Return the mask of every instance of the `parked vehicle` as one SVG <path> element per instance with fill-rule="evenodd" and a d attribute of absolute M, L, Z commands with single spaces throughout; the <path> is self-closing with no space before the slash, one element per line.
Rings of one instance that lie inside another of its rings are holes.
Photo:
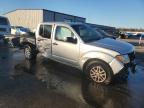
<path fill-rule="evenodd" d="M 144 36 L 144 34 L 141 34 L 139 37 L 139 44 L 140 46 L 144 46 L 144 41 L 143 43 L 144 38 L 143 40 Z"/>
<path fill-rule="evenodd" d="M 12 26 L 11 29 L 11 34 L 14 35 L 28 35 L 30 31 L 28 31 L 30 30 L 21 26 Z"/>
<path fill-rule="evenodd" d="M 120 32 L 119 37 L 120 38 L 124 39 L 133 38 L 138 38 L 142 35 L 140 33 L 136 34 L 137 33 L 125 32 Z"/>
<path fill-rule="evenodd" d="M 60 23 L 57 22 L 53 23 L 42 23 L 38 25 L 35 38 L 26 38 L 21 41 L 21 42 L 24 46 L 24 52 L 26 59 L 35 59 L 38 53 L 45 57 L 58 62 L 77 68 L 81 70 L 93 81 L 98 83 L 102 83 L 106 84 L 110 83 L 113 78 L 113 76 L 124 73 L 123 76 L 127 77 L 127 72 L 126 70 L 134 64 L 135 53 L 134 46 L 128 43 L 121 41 L 108 38 L 104 38 L 101 34 L 97 32 L 86 24 L 80 23 Z"/>
<path fill-rule="evenodd" d="M 10 25 L 9 21 L 6 17 L 0 16 L 0 39 L 4 39 L 5 37 L 5 35 L 9 35 L 10 33 Z"/>
<path fill-rule="evenodd" d="M 121 39 L 125 39 L 129 38 L 129 34 L 128 34 L 125 32 L 119 32 L 119 38 Z"/>
<path fill-rule="evenodd" d="M 143 34 L 144 33 L 138 33 L 136 37 L 140 38 Z"/>

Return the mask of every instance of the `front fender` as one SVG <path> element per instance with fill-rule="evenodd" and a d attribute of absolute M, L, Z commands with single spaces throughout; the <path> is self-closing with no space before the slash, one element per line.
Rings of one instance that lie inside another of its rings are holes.
<path fill-rule="evenodd" d="M 80 67 L 82 70 L 84 65 L 88 60 L 93 59 L 99 59 L 104 61 L 109 64 L 109 63 L 115 58 L 110 55 L 102 52 L 88 52 L 84 54 L 80 57 L 79 63 L 80 61 Z"/>

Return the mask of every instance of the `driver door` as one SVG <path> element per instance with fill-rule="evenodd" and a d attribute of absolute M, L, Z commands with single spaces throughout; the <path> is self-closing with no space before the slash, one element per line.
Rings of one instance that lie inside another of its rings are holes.
<path fill-rule="evenodd" d="M 52 45 L 52 56 L 56 59 L 67 64 L 71 64 L 76 65 L 78 64 L 79 54 L 79 45 L 77 37 L 76 37 L 70 28 L 62 26 L 57 26 L 55 32 L 55 34 Z"/>

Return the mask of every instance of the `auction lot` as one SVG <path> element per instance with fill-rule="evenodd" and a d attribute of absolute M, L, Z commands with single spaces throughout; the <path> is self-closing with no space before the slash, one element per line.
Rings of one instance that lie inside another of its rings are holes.
<path fill-rule="evenodd" d="M 61 64 L 50 61 L 38 56 L 36 61 L 28 61 L 24 59 L 23 51 L 18 48 L 11 48 L 4 44 L 0 42 L 0 108 L 96 108 L 144 108 L 144 92 L 143 94 L 144 88 L 144 47 L 138 46 L 138 40 L 134 39 L 127 39 L 126 41 L 130 42 L 136 46 L 136 62 L 137 64 L 135 73 L 130 73 L 129 77 L 127 81 L 115 81 L 109 85 L 101 85 L 95 84 L 91 82 L 87 82 L 83 75 L 80 71 L 71 68 Z"/>

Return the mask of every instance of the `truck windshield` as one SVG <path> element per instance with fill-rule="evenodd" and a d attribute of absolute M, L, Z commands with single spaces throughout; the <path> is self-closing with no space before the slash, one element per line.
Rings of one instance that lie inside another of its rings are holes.
<path fill-rule="evenodd" d="M 96 31 L 103 35 L 103 37 L 107 37 L 107 36 L 111 37 L 114 36 L 108 33 L 103 30 L 99 29 L 95 29 Z"/>
<path fill-rule="evenodd" d="M 6 18 L 0 18 L 0 25 L 8 25 L 8 22 Z"/>
<path fill-rule="evenodd" d="M 71 26 L 77 33 L 83 41 L 87 43 L 88 42 L 90 42 L 98 40 L 102 38 L 102 35 L 98 32 L 96 31 L 92 28 L 86 25 L 82 24 L 78 25 L 71 25 Z"/>

